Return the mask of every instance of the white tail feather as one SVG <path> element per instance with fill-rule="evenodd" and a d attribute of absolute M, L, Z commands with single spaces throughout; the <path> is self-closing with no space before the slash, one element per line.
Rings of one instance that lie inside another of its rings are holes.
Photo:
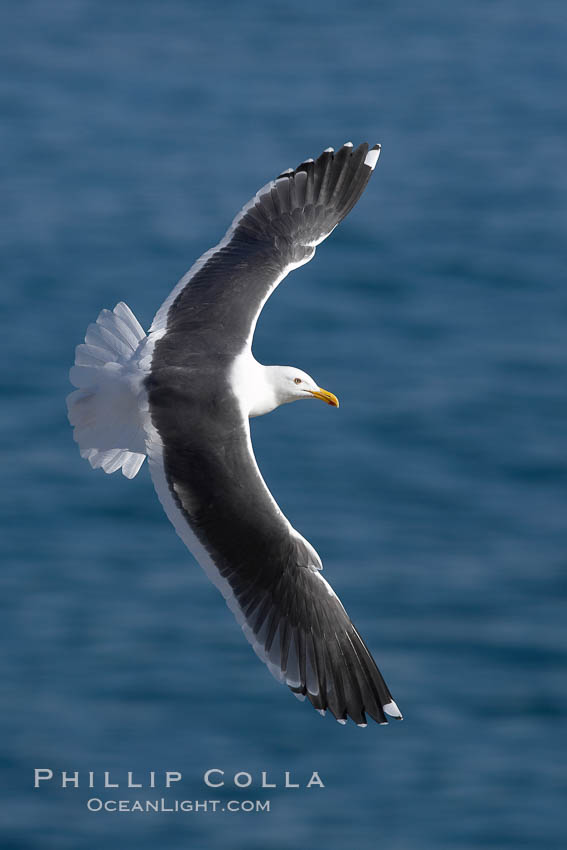
<path fill-rule="evenodd" d="M 121 469 L 126 478 L 133 478 L 139 470 L 146 456 L 145 436 L 141 406 L 144 373 L 140 368 L 135 355 L 146 336 L 141 326 L 128 306 L 121 301 L 112 312 L 104 309 L 93 324 L 88 327 L 84 343 L 77 346 L 75 364 L 70 371 L 70 381 L 77 389 L 67 397 L 68 417 L 74 428 L 74 439 L 79 445 L 81 456 L 89 461 L 92 468 L 101 468 L 109 474 Z"/>

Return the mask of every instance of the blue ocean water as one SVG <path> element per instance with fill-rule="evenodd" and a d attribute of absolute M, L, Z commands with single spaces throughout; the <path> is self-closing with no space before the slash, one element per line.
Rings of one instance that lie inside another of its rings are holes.
<path fill-rule="evenodd" d="M 51 4 L 31 0 L 3 7 L 1 95 L 0 243 L 2 323 L 1 498 L 3 519 L 1 706 L 3 791 L 0 827 L 5 850 L 131 848 L 286 848 L 300 844 L 397 850 L 562 849 L 567 845 L 565 815 L 567 381 L 565 99 L 567 14 L 560 0 L 384 4 L 362 1 L 288 4 L 62 0 Z M 319 550 L 331 581 L 373 652 L 405 716 L 403 723 L 360 729 L 322 718 L 275 683 L 253 654 L 218 595 L 177 538 L 158 504 L 146 468 L 133 482 L 91 471 L 73 444 L 63 405 L 74 348 L 100 309 L 126 300 L 144 325 L 191 262 L 219 239 L 241 204 L 279 171 L 350 139 L 383 144 L 378 168 L 361 202 L 310 263 L 290 277 L 267 305 L 255 337 L 258 360 L 301 366 L 342 399 L 339 412 L 322 405 L 291 405 L 253 423 L 253 440 L 267 481 L 289 519 Z M 271 812 L 95 813 L 85 807 L 92 795 L 105 799 L 271 800 Z M 254 775 L 251 789 L 207 789 L 201 776 L 209 767 Z M 33 787 L 33 768 L 80 772 L 80 788 Z M 99 790 L 105 769 L 124 784 L 128 770 L 146 786 L 156 770 L 158 790 Z M 285 770 L 302 786 L 316 769 L 326 788 L 283 789 Z M 181 788 L 163 790 L 163 770 L 183 772 Z M 257 788 L 263 770 L 277 789 Z M 88 770 L 98 776 L 95 791 L 86 787 Z"/>

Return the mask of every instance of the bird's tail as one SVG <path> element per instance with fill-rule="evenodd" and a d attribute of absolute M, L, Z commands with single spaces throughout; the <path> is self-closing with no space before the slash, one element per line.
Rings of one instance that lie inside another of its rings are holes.
<path fill-rule="evenodd" d="M 143 396 L 142 377 L 135 355 L 146 334 L 128 306 L 121 301 L 113 310 L 102 310 L 95 323 L 89 324 L 84 343 L 76 347 L 75 365 L 70 369 L 70 381 L 77 389 L 67 397 L 68 418 L 74 429 L 74 438 L 79 446 L 81 456 L 89 461 L 93 468 L 102 468 L 107 474 L 121 469 L 126 478 L 134 478 L 146 457 L 145 438 L 140 407 Z"/>

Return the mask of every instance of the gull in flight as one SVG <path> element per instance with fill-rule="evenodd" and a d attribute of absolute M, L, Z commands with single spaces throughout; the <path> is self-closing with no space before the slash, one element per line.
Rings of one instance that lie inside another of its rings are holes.
<path fill-rule="evenodd" d="M 349 717 L 359 726 L 367 726 L 367 716 L 382 724 L 401 715 L 370 653 L 334 591 L 322 575 L 321 559 L 313 547 L 287 520 L 268 489 L 257 466 L 251 442 L 249 418 L 268 413 L 283 404 L 302 399 L 319 399 L 336 408 L 339 400 L 298 367 L 260 365 L 251 352 L 257 319 L 266 301 L 289 272 L 312 259 L 318 246 L 334 229 L 358 201 L 376 165 L 381 147 L 347 143 L 335 152 L 332 148 L 269 181 L 239 212 L 223 239 L 195 263 L 159 308 L 147 335 L 127 305 L 121 302 L 112 311 L 104 310 L 87 330 L 84 343 L 78 345 L 70 379 L 76 389 L 67 397 L 68 413 L 81 454 L 93 467 L 135 478 L 146 457 L 159 500 L 177 532 L 211 580 L 218 587 L 258 656 L 280 682 L 284 682 L 299 699 L 307 698 L 322 715 L 328 709 L 341 724 Z"/>

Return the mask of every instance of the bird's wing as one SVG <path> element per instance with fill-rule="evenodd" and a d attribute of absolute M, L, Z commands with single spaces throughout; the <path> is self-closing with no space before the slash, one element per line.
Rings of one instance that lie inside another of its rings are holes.
<path fill-rule="evenodd" d="M 335 154 L 330 150 L 284 174 L 265 187 L 244 207 L 219 245 L 203 256 L 180 282 L 157 313 L 148 338 L 151 366 L 146 381 L 149 409 L 146 446 L 153 480 L 163 507 L 180 536 L 225 597 L 254 648 L 276 677 L 323 712 L 328 707 L 339 721 L 349 717 L 364 725 L 366 715 L 385 723 L 385 714 L 400 715 L 375 663 L 333 591 L 320 574 L 321 562 L 313 547 L 293 529 L 276 504 L 260 475 L 251 446 L 249 424 L 230 383 L 234 360 L 249 347 L 258 315 L 267 298 L 290 269 L 309 261 L 317 245 L 334 229 L 359 198 L 378 159 L 379 145 L 371 150 L 364 144 L 355 149 L 347 144 Z"/>
<path fill-rule="evenodd" d="M 250 345 L 260 311 L 268 298 L 288 272 L 308 262 L 314 255 L 316 246 L 323 241 L 349 212 L 362 193 L 378 160 L 380 145 L 371 148 L 365 143 L 355 148 L 348 142 L 336 152 L 329 148 L 315 160 L 308 160 L 282 174 L 262 188 L 240 212 L 220 243 L 202 256 L 179 282 L 156 313 L 149 335 L 160 335 L 164 332 L 184 334 L 190 340 L 196 333 L 202 336 L 212 329 L 219 345 L 218 329 L 224 329 L 222 344 L 224 351 L 240 351 L 246 343 Z"/>
<path fill-rule="evenodd" d="M 177 369 L 162 368 L 149 375 L 147 386 L 153 427 L 148 443 L 150 470 L 160 501 L 177 532 L 223 596 L 259 657 L 266 663 L 273 674 L 301 698 L 305 696 L 323 713 L 328 708 L 341 723 L 349 716 L 358 724 L 366 725 L 366 714 L 379 723 L 387 722 L 385 714 L 401 716 L 374 661 L 335 593 L 321 575 L 321 561 L 312 546 L 291 526 L 272 497 L 257 467 L 251 444 L 248 418 L 243 416 L 237 398 L 227 390 L 219 412 L 218 401 L 196 407 L 190 383 Z"/>

